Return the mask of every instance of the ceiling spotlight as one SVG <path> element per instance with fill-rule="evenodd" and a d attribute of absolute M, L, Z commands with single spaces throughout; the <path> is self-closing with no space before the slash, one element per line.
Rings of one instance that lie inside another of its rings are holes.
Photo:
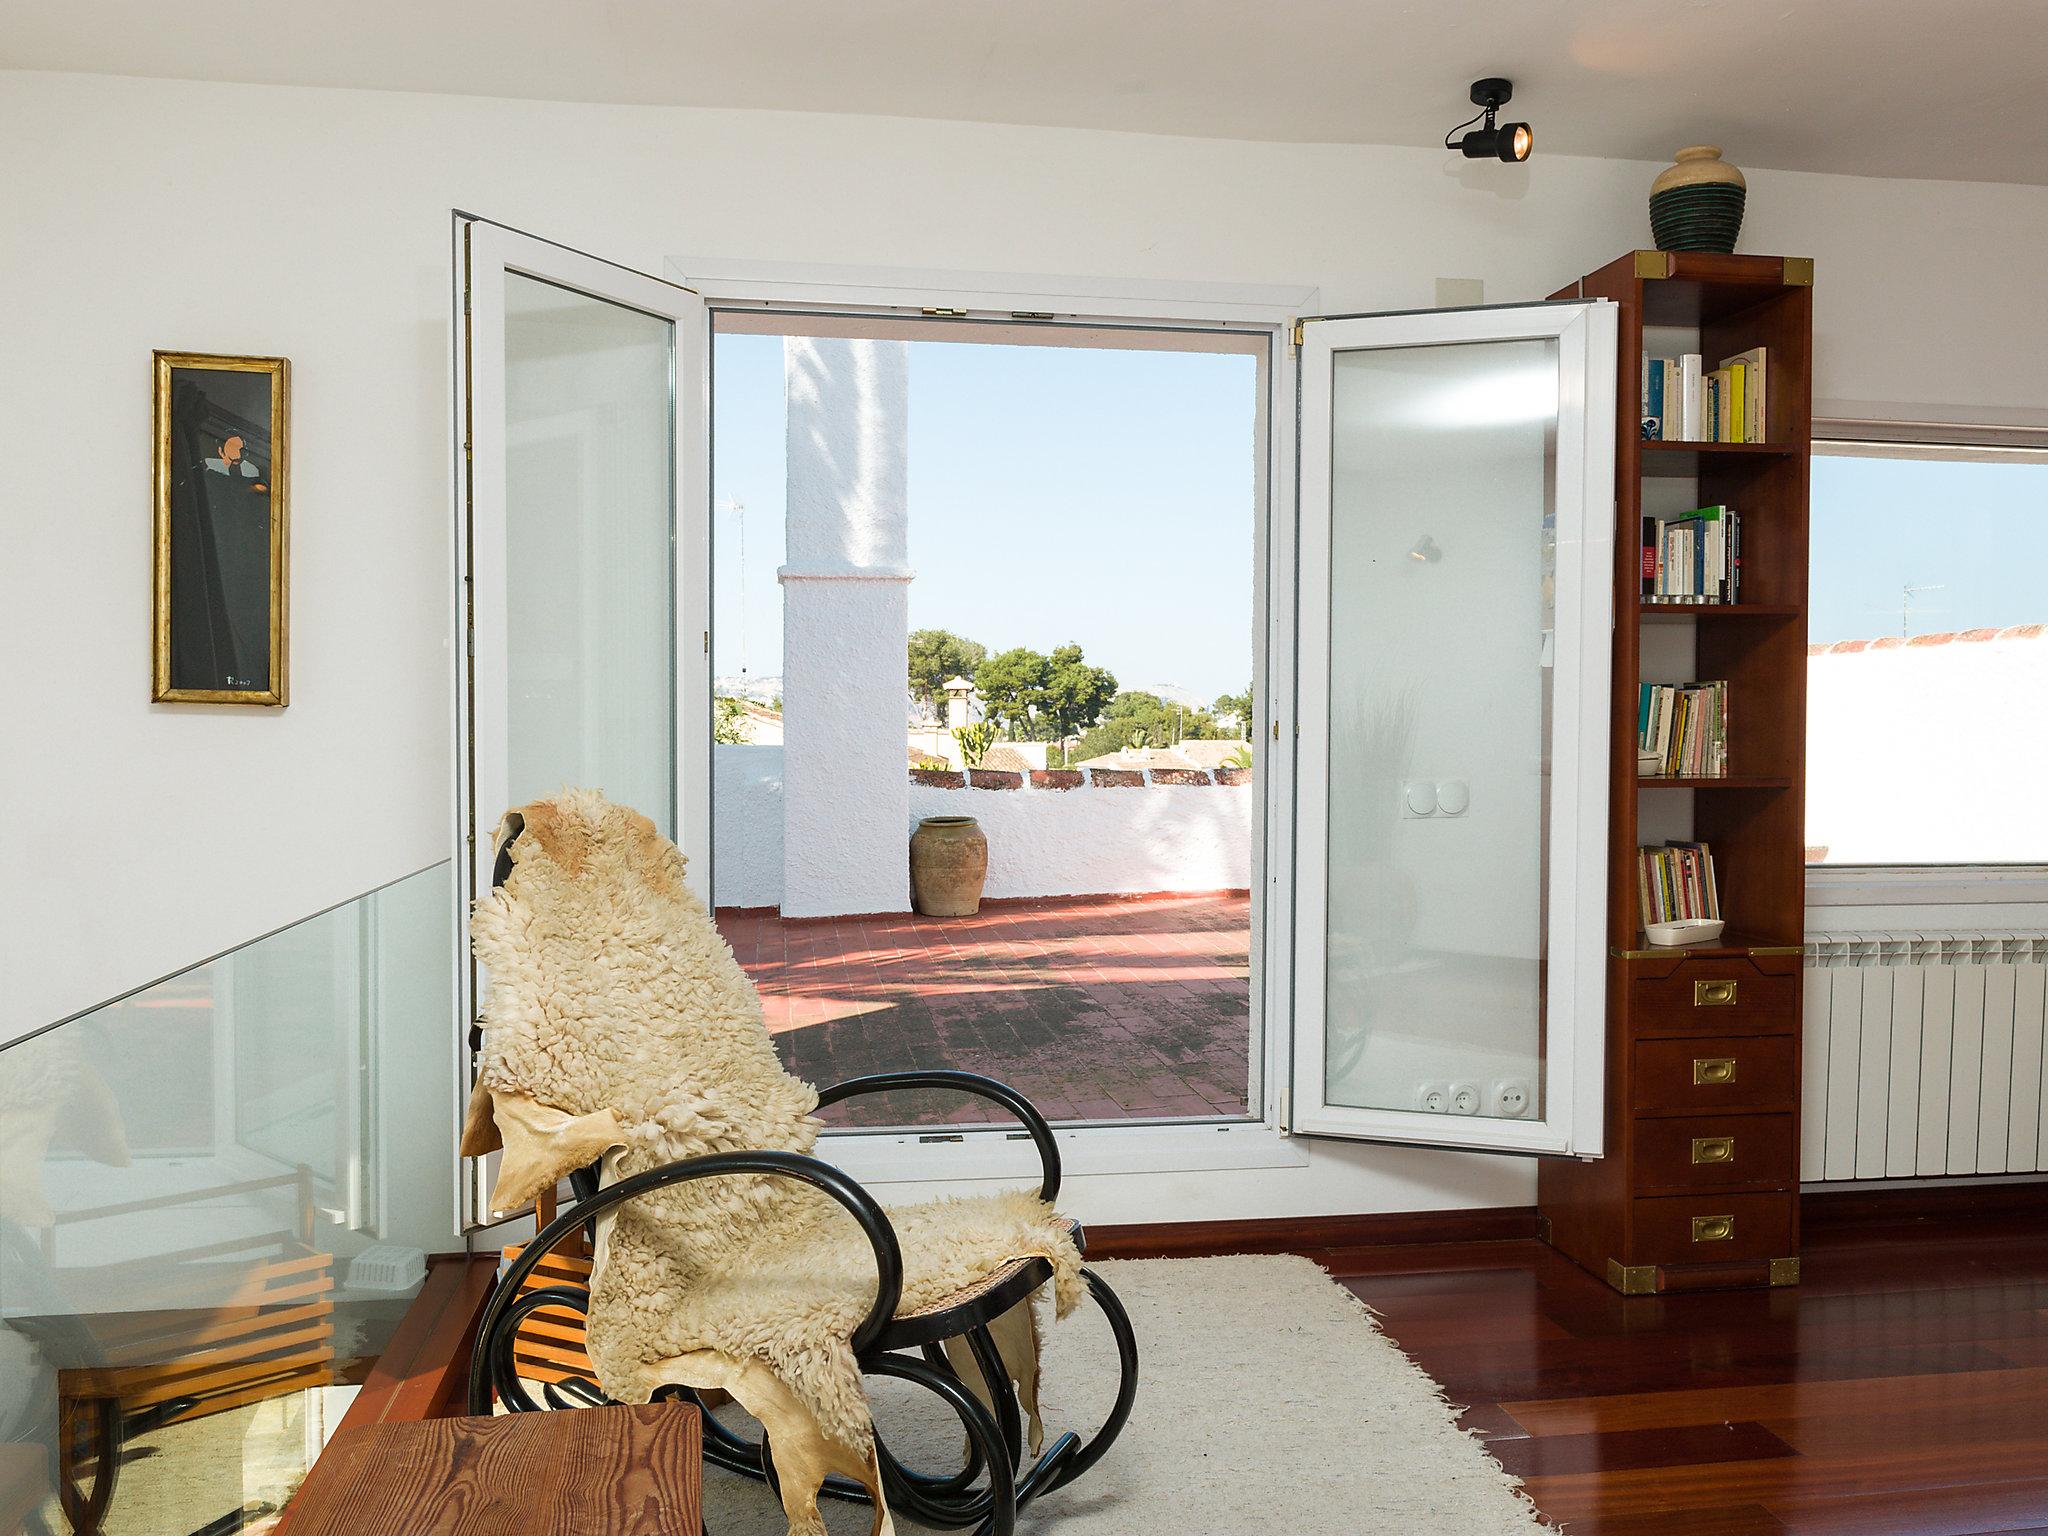
<path fill-rule="evenodd" d="M 1511 163 L 1528 160 L 1533 147 L 1533 135 L 1527 122 L 1496 123 L 1498 110 L 1512 98 L 1512 82 L 1503 78 L 1486 78 L 1473 82 L 1470 91 L 1470 101 L 1482 108 L 1481 113 L 1452 129 L 1445 139 L 1445 148 L 1458 148 L 1466 158 L 1494 158 Z M 1459 136 L 1460 130 L 1471 129 Z"/>

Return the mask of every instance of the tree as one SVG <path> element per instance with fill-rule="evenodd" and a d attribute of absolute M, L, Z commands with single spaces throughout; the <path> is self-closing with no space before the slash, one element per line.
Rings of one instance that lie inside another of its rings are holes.
<path fill-rule="evenodd" d="M 956 675 L 972 679 L 988 655 L 984 646 L 942 629 L 922 629 L 911 633 L 908 640 L 908 678 L 910 691 L 937 715 L 942 710 L 944 685 Z"/>
<path fill-rule="evenodd" d="M 1238 725 L 1237 735 L 1241 739 L 1249 740 L 1251 735 L 1254 693 L 1252 685 L 1248 682 L 1243 692 L 1237 695 L 1227 694 L 1219 695 L 1214 702 L 1214 710 L 1217 715 L 1234 718 Z"/>
<path fill-rule="evenodd" d="M 1081 645 L 1071 644 L 1055 648 L 1049 659 L 1040 712 L 1051 729 L 1050 739 L 1063 740 L 1094 724 L 1117 692 L 1117 680 L 1108 670 L 1086 664 Z"/>
<path fill-rule="evenodd" d="M 976 668 L 973 679 L 986 717 L 1001 723 L 1009 740 L 1029 739 L 1034 715 L 1042 706 L 1051 665 L 1047 657 L 1028 648 L 1017 647 L 988 658 Z"/>
<path fill-rule="evenodd" d="M 1143 744 L 1169 746 L 1191 739 L 1221 739 L 1223 733 L 1208 710 L 1186 708 L 1148 692 L 1126 690 L 1115 695 L 1104 708 L 1099 725 L 1083 734 L 1076 756 L 1085 759 L 1139 745 L 1141 731 Z"/>
<path fill-rule="evenodd" d="M 715 712 L 713 738 L 715 744 L 726 745 L 747 744 L 744 730 L 747 708 L 746 700 L 733 696 L 720 696 L 715 699 Z"/>

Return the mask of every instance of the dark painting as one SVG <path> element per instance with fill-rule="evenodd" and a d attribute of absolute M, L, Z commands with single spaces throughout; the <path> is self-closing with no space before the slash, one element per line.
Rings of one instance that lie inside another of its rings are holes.
<path fill-rule="evenodd" d="M 199 359 L 158 355 L 158 624 L 156 676 L 158 699 L 282 703 L 283 600 L 282 392 L 286 383 L 281 359 Z"/>

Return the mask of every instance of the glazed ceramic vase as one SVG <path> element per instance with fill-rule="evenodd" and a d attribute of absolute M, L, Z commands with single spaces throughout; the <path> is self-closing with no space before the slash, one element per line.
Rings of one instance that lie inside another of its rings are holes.
<path fill-rule="evenodd" d="M 1696 145 L 1678 150 L 1674 164 L 1663 171 L 1652 185 L 1649 204 L 1653 236 L 1658 250 L 1733 253 L 1739 235 L 1746 196 L 1746 183 L 1739 169 L 1723 161 L 1718 146 Z"/>
<path fill-rule="evenodd" d="M 974 818 L 969 816 L 937 816 L 922 819 L 910 842 L 910 868 L 913 903 L 919 913 L 937 918 L 975 915 L 986 880 L 988 860 L 988 841 Z"/>

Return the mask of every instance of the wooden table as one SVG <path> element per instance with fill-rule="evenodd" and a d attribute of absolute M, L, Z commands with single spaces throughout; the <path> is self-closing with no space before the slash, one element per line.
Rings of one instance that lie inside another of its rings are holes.
<path fill-rule="evenodd" d="M 701 1423 L 694 1405 L 656 1404 L 393 1422 L 340 1430 L 328 1445 L 287 1511 L 278 1536 L 362 1536 L 373 1531 L 414 1536 L 696 1536 L 701 1528 Z"/>

